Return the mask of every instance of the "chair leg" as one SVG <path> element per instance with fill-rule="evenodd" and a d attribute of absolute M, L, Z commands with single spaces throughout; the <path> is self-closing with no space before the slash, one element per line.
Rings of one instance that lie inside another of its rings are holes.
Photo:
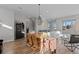
<path fill-rule="evenodd" d="M 73 52 L 73 44 L 71 44 L 71 52 Z"/>

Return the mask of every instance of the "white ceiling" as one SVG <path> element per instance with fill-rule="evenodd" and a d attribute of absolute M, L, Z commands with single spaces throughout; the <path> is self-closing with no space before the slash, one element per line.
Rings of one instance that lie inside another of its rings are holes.
<path fill-rule="evenodd" d="M 71 4 L 73 5 L 69 4 L 63 4 L 65 5 L 61 4 L 41 4 L 40 9 L 41 7 L 40 12 L 41 16 L 45 18 L 54 18 L 66 16 L 71 15 L 79 14 L 79 3 L 78 5 L 76 4 Z M 6 4 L 8 5 L 3 4 L 5 5 L 0 5 L 0 7 L 7 8 L 17 12 L 17 11 L 22 13 L 26 15 L 26 16 L 33 17 L 38 17 L 39 13 L 39 8 L 37 4 L 13 4 L 15 5 L 11 4 L 13 5 Z"/>

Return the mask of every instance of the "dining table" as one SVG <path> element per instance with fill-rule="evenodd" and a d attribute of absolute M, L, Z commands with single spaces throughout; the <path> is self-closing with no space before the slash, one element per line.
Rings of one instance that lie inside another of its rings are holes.
<path fill-rule="evenodd" d="M 39 50 L 39 53 L 42 54 L 48 51 L 52 51 L 51 52 L 55 50 L 56 50 L 56 38 L 52 37 L 50 37 L 49 38 L 48 33 L 42 32 L 31 32 L 27 34 L 26 43 L 27 46 L 32 47 L 30 48 L 34 51 Z"/>

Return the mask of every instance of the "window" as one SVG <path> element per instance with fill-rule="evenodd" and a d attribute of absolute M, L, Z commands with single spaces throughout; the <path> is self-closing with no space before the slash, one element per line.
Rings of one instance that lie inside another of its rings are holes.
<path fill-rule="evenodd" d="M 64 19 L 63 26 L 63 30 L 69 29 L 72 28 L 75 23 L 76 19 L 66 19 L 65 21 Z"/>

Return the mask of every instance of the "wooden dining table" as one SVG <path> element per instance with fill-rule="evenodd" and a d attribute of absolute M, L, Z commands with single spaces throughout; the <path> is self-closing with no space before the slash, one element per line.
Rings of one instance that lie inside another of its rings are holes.
<path fill-rule="evenodd" d="M 54 51 L 56 48 L 56 40 L 57 39 L 48 37 L 48 34 L 43 32 L 30 32 L 32 33 L 28 33 L 26 40 L 27 47 L 28 46 L 32 48 L 30 49 L 34 50 L 32 51 L 39 50 L 41 54 L 45 52 L 51 50 L 49 51 Z"/>

